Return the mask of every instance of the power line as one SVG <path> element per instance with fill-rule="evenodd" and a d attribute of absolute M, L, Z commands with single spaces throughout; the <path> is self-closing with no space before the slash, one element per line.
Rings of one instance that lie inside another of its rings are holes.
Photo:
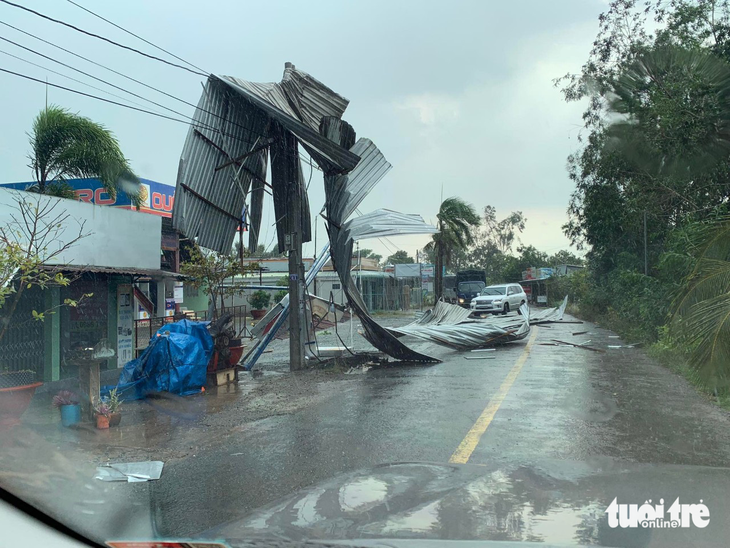
<path fill-rule="evenodd" d="M 143 106 L 143 104 L 132 101 L 128 99 L 92 85 L 49 68 L 38 64 L 0 49 L 0 53 L 1 53 L 41 69 L 86 86 L 111 96 L 127 101 L 132 104 Z"/>
<path fill-rule="evenodd" d="M 165 119 L 189 125 L 197 126 L 249 144 L 249 143 L 215 128 L 205 125 L 200 122 L 188 117 L 188 120 L 179 119 L 149 110 L 132 106 L 128 104 L 122 103 L 87 93 L 71 88 L 52 83 L 6 69 L 0 67 L 0 71 L 49 86 L 71 92 L 83 96 L 126 108 Z M 297 153 L 296 158 L 303 161 L 305 160 Z"/>
<path fill-rule="evenodd" d="M 215 117 L 225 122 L 230 123 L 242 129 L 255 138 L 267 138 L 264 135 L 258 134 L 242 125 L 223 117 L 216 113 L 207 110 L 178 97 L 118 71 L 70 50 L 46 40 L 38 36 L 0 20 L 1 24 L 44 43 L 113 73 L 135 83 L 159 93 L 202 112 Z M 193 119 L 166 107 L 162 107 L 164 109 L 188 118 Z M 216 128 L 209 127 L 213 130 L 224 135 L 230 135 Z M 156 105 L 159 104 L 143 97 L 144 100 Z M 37 53 L 32 50 L 23 46 L 18 46 L 32 52 Z M 90 75 L 89 76 L 105 83 L 105 81 Z M 299 159 L 303 161 L 307 161 L 300 154 Z M 320 167 L 315 165 L 315 169 L 322 171 Z M 74 71 L 78 70 L 65 64 Z M 200 123 L 201 127 L 205 127 L 204 124 Z M 107 84 L 120 89 L 112 84 Z M 58 62 L 51 58 L 45 57 L 49 59 Z"/>
<path fill-rule="evenodd" d="M 71 0 L 66 0 L 70 3 L 88 13 L 104 21 L 118 29 L 167 54 L 178 60 L 183 62 L 192 67 L 202 72 L 208 72 L 163 48 L 128 30 L 81 5 Z"/>
<path fill-rule="evenodd" d="M 27 51 L 51 61 L 100 82 L 138 98 L 175 114 L 191 119 L 190 117 L 180 112 L 165 106 L 152 100 L 121 87 L 76 68 L 63 62 L 41 53 L 2 36 L 0 36 L 0 40 L 5 41 Z"/>
<path fill-rule="evenodd" d="M 22 78 L 40 83 L 49 86 L 67 91 L 98 100 L 126 108 L 155 116 L 189 125 L 189 122 L 151 111 L 129 105 L 108 99 L 56 84 L 55 84 L 26 75 L 8 70 L 0 67 L 0 71 Z"/>
<path fill-rule="evenodd" d="M 207 77 L 208 74 L 180 65 L 141 51 L 131 47 L 119 43 L 107 38 L 82 29 L 61 20 L 56 19 L 34 10 L 7 0 L 0 0 L 2 2 L 6 4 L 23 10 L 42 18 L 67 27 L 84 34 L 93 37 L 129 51 L 131 51 L 143 56 L 189 72 L 198 75 Z"/>
<path fill-rule="evenodd" d="M 33 50 L 4 37 L 0 36 L 0 40 L 3 40 L 44 58 L 52 61 L 86 76 L 120 90 L 150 103 L 163 109 L 188 119 L 198 127 L 206 129 L 242 142 L 249 143 L 231 134 L 227 133 L 220 129 L 210 126 L 183 113 L 170 108 L 130 91 L 115 85 L 100 78 L 94 76 L 81 70 Z M 15 57 L 21 60 L 34 64 L 21 58 Z M 87 85 L 86 83 L 75 80 L 80 83 Z M 64 77 L 68 76 L 55 72 Z M 105 93 L 106 91 L 95 88 Z M 252 131 L 251 134 L 257 136 Z"/>

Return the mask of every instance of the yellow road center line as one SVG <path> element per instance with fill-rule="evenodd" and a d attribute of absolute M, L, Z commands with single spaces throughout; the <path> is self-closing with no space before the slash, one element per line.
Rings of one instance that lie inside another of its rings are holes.
<path fill-rule="evenodd" d="M 511 388 L 529 356 L 532 347 L 537 336 L 538 326 L 533 326 L 531 335 L 522 353 L 495 394 L 460 444 L 449 460 L 450 463 L 466 463 L 476 448 L 481 438 L 486 431 L 500 406 Z"/>

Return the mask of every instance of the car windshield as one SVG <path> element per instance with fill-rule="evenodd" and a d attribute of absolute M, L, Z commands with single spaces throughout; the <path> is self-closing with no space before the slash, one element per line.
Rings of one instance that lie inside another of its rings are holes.
<path fill-rule="evenodd" d="M 729 538 L 730 473 L 730 0 L 449 0 L 173 1 L 0 0 L 0 83 L 4 100 L 0 146 L 0 491 L 14 504 L 101 546 L 140 548 L 198 545 L 197 540 L 228 541 L 229 546 L 308 543 L 398 546 L 451 545 L 444 540 L 559 546 L 724 546 Z M 0 548 L 63 545 L 15 534 L 14 513 L 0 503 Z"/>
<path fill-rule="evenodd" d="M 505 295 L 506 293 L 506 287 L 486 287 L 481 291 L 481 295 L 493 295 L 491 296 Z"/>

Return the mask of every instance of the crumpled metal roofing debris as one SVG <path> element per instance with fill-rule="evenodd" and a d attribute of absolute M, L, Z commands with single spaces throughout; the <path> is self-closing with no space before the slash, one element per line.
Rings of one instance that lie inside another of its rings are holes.
<path fill-rule="evenodd" d="M 340 279 L 344 293 L 361 322 L 364 337 L 376 348 L 397 359 L 404 361 L 433 363 L 439 360 L 413 350 L 401 342 L 390 332 L 376 322 L 370 315 L 355 282 L 350 275 L 354 240 L 406 234 L 427 234 L 437 232 L 436 228 L 424 222 L 420 216 L 404 214 L 389 210 L 381 209 L 353 219 L 346 220 L 381 177 L 373 182 L 361 174 L 372 171 L 379 173 L 384 170 L 387 163 L 380 153 L 372 150 L 372 158 L 368 154 L 361 169 L 356 168 L 350 175 L 325 174 L 326 214 L 332 264 Z M 346 126 L 338 121 L 328 120 L 334 133 L 346 130 Z M 359 147 L 357 142 L 352 148 Z"/>
<path fill-rule="evenodd" d="M 541 310 L 533 314 L 531 321 L 531 324 L 549 323 L 562 320 L 567 306 L 568 296 L 566 295 L 559 308 L 549 308 Z"/>
<path fill-rule="evenodd" d="M 530 333 L 530 311 L 528 305 L 524 304 L 519 309 L 520 315 L 497 316 L 484 320 L 458 320 L 458 315 L 454 312 L 452 317 L 456 324 L 448 321 L 420 323 L 415 322 L 400 328 L 390 328 L 389 331 L 400 336 L 407 335 L 462 351 L 492 346 L 525 338 Z M 445 307 L 458 307 L 445 303 L 441 303 L 447 306 L 440 308 L 449 310 Z M 442 316 L 450 313 L 444 310 Z"/>
<path fill-rule="evenodd" d="M 178 171 L 176 196 L 173 211 L 173 226 L 189 238 L 196 239 L 201 246 L 223 253 L 230 252 L 242 216 L 247 195 L 251 192 L 249 219 L 249 248 L 255 250 L 260 232 L 268 153 L 267 149 L 281 133 L 278 127 L 291 132 L 319 166 L 327 172 L 343 172 L 353 169 L 361 159 L 358 155 L 319 134 L 319 125 L 324 116 L 341 117 L 349 101 L 309 75 L 287 63 L 281 83 L 255 83 L 228 76 L 210 76 L 201 95 L 183 150 Z M 287 195 L 274 189 L 276 218 L 280 219 L 286 206 L 281 197 Z M 299 178 L 306 222 L 310 215 L 301 172 Z M 279 246 L 283 249 L 283 233 L 279 232 Z M 301 241 L 310 241 L 305 233 Z"/>
<path fill-rule="evenodd" d="M 468 320 L 471 314 L 471 310 L 439 300 L 433 308 L 426 311 L 418 318 L 414 322 L 402 327 L 405 329 L 418 326 L 448 324 L 455 325 Z"/>
<path fill-rule="evenodd" d="M 402 327 L 388 329 L 396 336 L 411 336 L 459 350 L 467 350 L 491 346 L 524 338 L 530 333 L 530 326 L 562 321 L 568 299 L 567 295 L 559 308 L 547 308 L 531 314 L 529 307 L 524 303 L 520 308 L 520 316 L 494 316 L 486 319 L 470 318 L 471 311 L 462 307 L 439 301 L 434 308 L 427 311 L 415 321 Z"/>

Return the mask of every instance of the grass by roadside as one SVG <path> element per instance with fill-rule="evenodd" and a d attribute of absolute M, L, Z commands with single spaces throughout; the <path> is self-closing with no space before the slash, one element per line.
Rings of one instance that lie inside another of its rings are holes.
<path fill-rule="evenodd" d="M 730 390 L 726 389 L 717 391 L 712 387 L 708 387 L 689 364 L 687 355 L 685 351 L 662 337 L 657 341 L 648 341 L 640 335 L 641 329 L 627 321 L 609 313 L 598 317 L 594 315 L 583 313 L 578 306 L 571 303 L 565 310 L 570 314 L 584 321 L 589 321 L 616 333 L 629 343 L 642 343 L 647 354 L 669 370 L 685 378 L 695 389 L 699 393 L 722 408 L 730 411 Z"/>

